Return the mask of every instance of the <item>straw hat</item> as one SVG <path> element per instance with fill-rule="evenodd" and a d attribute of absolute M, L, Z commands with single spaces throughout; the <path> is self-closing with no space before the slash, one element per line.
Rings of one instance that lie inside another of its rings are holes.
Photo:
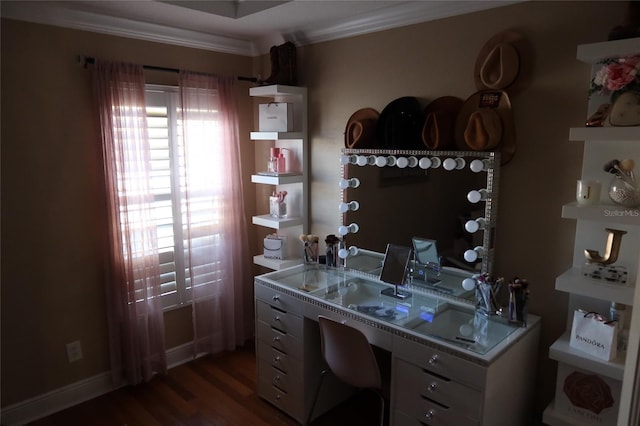
<path fill-rule="evenodd" d="M 481 49 L 477 57 L 474 70 L 474 78 L 477 90 L 503 90 L 513 86 L 516 81 L 523 78 L 523 70 L 529 67 L 524 65 L 528 63 L 528 55 L 526 45 L 526 41 L 520 34 L 513 31 L 505 31 L 495 35 L 489 39 Z"/>
<path fill-rule="evenodd" d="M 511 104 L 508 94 L 500 89 L 493 91 L 484 91 L 476 92 L 464 102 L 456 120 L 455 133 L 455 139 L 457 147 L 463 150 L 486 151 L 500 151 L 503 165 L 510 161 L 515 153 L 515 129 Z"/>
<path fill-rule="evenodd" d="M 454 144 L 454 134 L 456 118 L 464 102 L 462 99 L 452 96 L 444 96 L 435 99 L 424 109 L 424 122 L 421 134 L 421 139 L 425 147 L 430 150 L 446 150 Z"/>
<path fill-rule="evenodd" d="M 379 118 L 379 114 L 375 109 L 369 108 L 363 108 L 354 112 L 348 120 L 345 130 L 345 147 L 348 148 L 359 149 L 372 148 L 376 147 L 376 126 Z"/>

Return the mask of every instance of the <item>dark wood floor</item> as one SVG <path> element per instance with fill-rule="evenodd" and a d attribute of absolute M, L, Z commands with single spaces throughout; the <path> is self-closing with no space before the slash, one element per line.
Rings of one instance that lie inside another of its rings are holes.
<path fill-rule="evenodd" d="M 256 366 L 254 348 L 249 345 L 234 352 L 204 357 L 171 369 L 167 376 L 157 376 L 147 384 L 125 387 L 31 423 L 32 426 L 73 426 L 77 425 L 104 426 L 124 425 L 129 426 L 177 425 L 200 426 L 208 425 L 235 426 L 265 425 L 296 426 L 297 422 L 257 396 L 256 391 Z M 313 426 L 376 425 L 377 399 L 365 392 L 357 395 L 346 403 L 313 422 Z"/>

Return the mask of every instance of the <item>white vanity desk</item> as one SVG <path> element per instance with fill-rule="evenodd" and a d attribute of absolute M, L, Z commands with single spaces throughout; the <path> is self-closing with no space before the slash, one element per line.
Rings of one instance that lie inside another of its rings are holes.
<path fill-rule="evenodd" d="M 302 423 L 306 419 L 323 365 L 320 349 L 317 319 L 320 314 L 342 321 L 364 333 L 371 344 L 383 349 L 391 356 L 389 365 L 391 380 L 390 411 L 390 425 L 456 425 L 519 426 L 531 422 L 540 322 L 539 317 L 528 315 L 528 327 L 522 328 L 474 314 L 473 307 L 439 295 L 412 289 L 412 297 L 402 300 L 380 295 L 380 290 L 389 286 L 366 274 L 342 269 L 327 269 L 319 265 L 300 265 L 255 277 L 256 343 L 259 395 Z M 314 418 L 345 398 L 346 394 L 336 383 L 333 390 L 327 380 L 314 411 Z"/>

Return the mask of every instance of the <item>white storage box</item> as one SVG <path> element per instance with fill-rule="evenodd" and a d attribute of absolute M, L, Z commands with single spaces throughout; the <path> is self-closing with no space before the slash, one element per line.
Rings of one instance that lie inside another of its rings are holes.
<path fill-rule="evenodd" d="M 264 238 L 264 257 L 268 259 L 273 259 L 284 260 L 286 257 L 286 236 L 269 235 Z"/>
<path fill-rule="evenodd" d="M 282 103 L 272 102 L 274 103 L 263 104 L 259 104 L 259 131 L 290 132 L 294 130 L 293 115 L 293 104 L 289 103 Z"/>
<path fill-rule="evenodd" d="M 616 425 L 621 391 L 621 382 L 608 377 L 604 376 L 563 363 L 558 363 L 555 398 L 555 410 L 559 413 L 576 419 L 580 425 Z"/>

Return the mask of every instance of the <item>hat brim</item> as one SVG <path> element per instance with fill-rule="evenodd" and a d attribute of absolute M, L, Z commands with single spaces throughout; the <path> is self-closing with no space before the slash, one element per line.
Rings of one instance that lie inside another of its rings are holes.
<path fill-rule="evenodd" d="M 533 52 L 526 38 L 517 32 L 508 30 L 499 33 L 491 37 L 480 50 L 476 60 L 473 74 L 476 87 L 478 91 L 493 90 L 504 90 L 513 93 L 528 84 Z M 481 75 L 482 66 L 486 58 L 496 47 L 503 43 L 511 45 L 518 53 L 519 63 L 515 79 L 506 86 L 498 88 L 492 88 L 487 86 L 483 81 Z"/>
<path fill-rule="evenodd" d="M 376 125 L 380 115 L 377 110 L 370 108 L 363 108 L 354 112 L 349 118 L 345 127 L 345 147 L 348 148 L 359 149 L 376 147 L 376 135 L 375 133 Z M 371 131 L 366 131 L 367 135 L 363 134 L 358 140 L 351 140 L 351 137 L 349 133 L 350 129 L 354 123 L 368 123 L 373 122 L 373 126 L 363 126 L 363 130 L 366 127 L 372 127 Z"/>
<path fill-rule="evenodd" d="M 494 151 L 499 151 L 501 154 L 501 164 L 503 165 L 509 162 L 515 154 L 516 148 L 516 135 L 512 109 L 510 100 L 506 91 L 500 90 L 493 90 L 489 91 L 480 91 L 473 94 L 464 102 L 456 120 L 455 131 L 455 140 L 457 148 L 461 150 L 472 150 L 465 141 L 464 133 L 468 122 L 471 115 L 482 108 L 492 108 L 497 112 L 500 118 L 502 126 L 502 137 L 500 142 Z M 495 96 L 496 100 L 488 105 L 486 101 L 487 97 L 491 97 Z"/>

